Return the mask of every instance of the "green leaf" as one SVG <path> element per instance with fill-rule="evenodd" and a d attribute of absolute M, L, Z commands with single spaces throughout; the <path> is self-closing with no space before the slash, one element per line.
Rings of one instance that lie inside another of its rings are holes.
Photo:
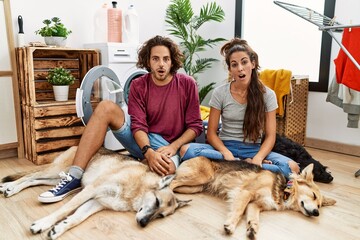
<path fill-rule="evenodd" d="M 48 82 L 53 85 L 70 85 L 74 83 L 75 78 L 72 74 L 71 71 L 65 69 L 61 67 L 57 67 L 59 68 L 54 68 L 49 70 L 47 77 L 46 77 Z"/>
<path fill-rule="evenodd" d="M 213 90 L 215 87 L 216 82 L 215 84 L 215 82 L 211 82 L 211 83 L 202 87 L 199 91 L 199 100 L 201 104 L 209 92 Z"/>
<path fill-rule="evenodd" d="M 225 19 L 225 14 L 222 8 L 219 6 L 214 2 L 209 4 L 207 4 L 201 8 L 200 13 L 200 15 L 197 19 L 196 17 L 195 25 L 193 26 L 196 30 L 201 27 L 204 23 L 211 21 L 221 22 L 222 21 Z"/>
<path fill-rule="evenodd" d="M 201 59 L 197 59 L 191 69 L 192 75 L 193 76 L 203 72 L 207 69 L 211 68 L 213 62 L 215 62 L 219 61 L 218 59 L 210 58 L 199 58 Z"/>
<path fill-rule="evenodd" d="M 204 72 L 207 69 L 211 68 L 212 64 L 219 60 L 212 58 L 201 58 L 198 53 L 206 51 L 209 49 L 207 48 L 212 48 L 221 42 L 225 41 L 226 39 L 220 37 L 212 39 L 205 39 L 197 32 L 202 25 L 210 21 L 220 22 L 225 19 L 225 14 L 222 8 L 214 2 L 205 5 L 201 7 L 199 15 L 195 15 L 191 4 L 190 0 L 172 0 L 166 10 L 165 20 L 169 34 L 179 39 L 179 46 L 184 55 L 183 68 L 187 74 L 193 77 L 197 81 L 199 74 Z M 199 90 L 200 103 L 201 103 L 208 93 L 214 88 L 215 82 L 212 82 Z"/>
<path fill-rule="evenodd" d="M 35 32 L 35 33 L 40 35 L 43 37 L 51 37 L 49 36 L 63 37 L 67 38 L 68 35 L 72 33 L 72 31 L 67 29 L 61 22 L 61 19 L 57 17 L 53 17 L 51 20 L 47 19 L 43 20 L 43 24 L 45 24 L 45 26 L 36 31 Z"/>

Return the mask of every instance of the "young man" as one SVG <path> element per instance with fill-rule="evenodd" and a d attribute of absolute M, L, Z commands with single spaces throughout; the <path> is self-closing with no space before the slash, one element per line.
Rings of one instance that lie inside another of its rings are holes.
<path fill-rule="evenodd" d="M 170 39 L 159 36 L 155 36 L 146 42 L 139 50 L 137 67 L 144 68 L 150 73 L 144 75 L 133 81 L 130 87 L 128 106 L 128 113 L 124 112 L 118 105 L 110 101 L 103 101 L 99 103 L 89 121 L 80 141 L 73 165 L 67 174 L 62 174 L 62 179 L 56 186 L 38 197 L 38 201 L 47 203 L 60 201 L 70 194 L 80 190 L 82 174 L 91 158 L 103 144 L 107 128 L 111 128 L 115 136 L 130 154 L 141 160 L 145 159 L 151 170 L 162 176 L 174 173 L 180 161 L 178 151 L 182 145 L 190 142 L 200 135 L 203 129 L 199 105 L 198 89 L 195 80 L 186 75 L 177 73 L 178 69 L 182 66 L 182 54 L 177 45 Z"/>

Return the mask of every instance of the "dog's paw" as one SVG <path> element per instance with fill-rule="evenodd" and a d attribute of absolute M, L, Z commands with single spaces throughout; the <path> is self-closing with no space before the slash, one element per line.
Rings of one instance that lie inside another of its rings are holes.
<path fill-rule="evenodd" d="M 17 185 L 15 185 L 10 182 L 6 183 L 2 183 L 0 186 L 0 193 L 2 193 L 5 197 L 9 197 L 17 193 L 18 192 L 16 186 Z"/>
<path fill-rule="evenodd" d="M 247 232 L 246 234 L 248 239 L 253 240 L 257 239 L 256 238 L 256 233 L 257 233 L 254 227 L 252 226 L 251 226 L 247 228 Z"/>
<path fill-rule="evenodd" d="M 56 239 L 63 234 L 66 230 L 67 223 L 66 220 L 64 221 L 62 221 L 57 224 L 51 229 L 49 231 L 47 234 L 48 239 L 54 240 L 55 239 Z"/>
<path fill-rule="evenodd" d="M 50 223 L 53 221 L 49 221 L 46 217 L 35 222 L 31 225 L 30 230 L 33 234 L 37 234 L 42 232 L 49 228 L 54 224 Z"/>
<path fill-rule="evenodd" d="M 47 239 L 53 240 L 58 238 L 61 234 L 58 233 L 55 226 L 51 229 L 50 229 L 48 233 L 47 234 Z"/>
<path fill-rule="evenodd" d="M 224 230 L 227 235 L 230 235 L 234 233 L 235 229 L 235 225 L 231 224 L 224 224 Z"/>
<path fill-rule="evenodd" d="M 6 183 L 0 183 L 0 194 L 3 194 L 6 188 L 5 185 L 6 187 Z"/>

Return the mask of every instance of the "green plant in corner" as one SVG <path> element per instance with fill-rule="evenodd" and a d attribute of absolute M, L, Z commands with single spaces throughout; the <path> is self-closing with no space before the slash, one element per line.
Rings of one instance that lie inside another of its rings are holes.
<path fill-rule="evenodd" d="M 67 29 L 58 17 L 53 17 L 51 20 L 47 19 L 43 20 L 44 26 L 35 32 L 35 33 L 40 35 L 43 37 L 62 37 L 67 38 L 70 33 L 71 35 L 72 31 Z"/>
<path fill-rule="evenodd" d="M 183 63 L 183 67 L 186 73 L 191 76 L 197 81 L 198 75 L 211 67 L 214 62 L 218 61 L 218 59 L 210 58 L 203 58 L 199 57 L 198 53 L 206 51 L 207 47 L 213 48 L 216 44 L 225 40 L 224 38 L 205 39 L 197 33 L 198 29 L 205 23 L 212 21 L 221 22 L 225 19 L 225 14 L 222 8 L 214 2 L 205 5 L 201 7 L 199 16 L 194 14 L 193 9 L 189 0 L 172 0 L 169 6 L 167 7 L 165 21 L 170 26 L 167 30 L 172 35 L 180 39 L 180 47 L 185 57 Z M 215 82 L 211 82 L 211 83 L 200 88 L 199 93 L 200 104 L 209 92 L 214 89 Z"/>
<path fill-rule="evenodd" d="M 47 78 L 47 80 L 50 84 L 55 85 L 70 85 L 74 83 L 75 77 L 72 75 L 70 71 L 63 68 L 61 67 L 56 68 L 50 69 Z"/>

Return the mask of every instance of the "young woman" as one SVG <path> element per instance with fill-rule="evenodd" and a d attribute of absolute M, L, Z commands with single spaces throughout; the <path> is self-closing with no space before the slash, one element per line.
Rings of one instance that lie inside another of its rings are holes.
<path fill-rule="evenodd" d="M 299 167 L 296 162 L 284 156 L 277 153 L 271 152 L 275 142 L 276 136 L 276 110 L 278 106 L 275 93 L 269 88 L 262 84 L 258 77 L 259 63 L 257 54 L 251 48 L 246 41 L 238 38 L 234 38 L 226 43 L 221 49 L 221 53 L 224 57 L 231 77 L 231 81 L 216 88 L 213 93 L 209 105 L 211 106 L 207 134 L 207 139 L 210 144 L 204 144 L 192 143 L 184 145 L 179 152 L 183 160 L 198 156 L 205 156 L 214 159 L 223 159 L 227 160 L 244 159 L 254 164 L 262 166 L 265 169 L 275 172 L 282 172 L 287 178 L 291 172 L 299 173 Z M 218 128 L 221 117 L 222 126 L 218 135 Z M 265 137 L 263 141 L 260 145 L 263 134 Z"/>

